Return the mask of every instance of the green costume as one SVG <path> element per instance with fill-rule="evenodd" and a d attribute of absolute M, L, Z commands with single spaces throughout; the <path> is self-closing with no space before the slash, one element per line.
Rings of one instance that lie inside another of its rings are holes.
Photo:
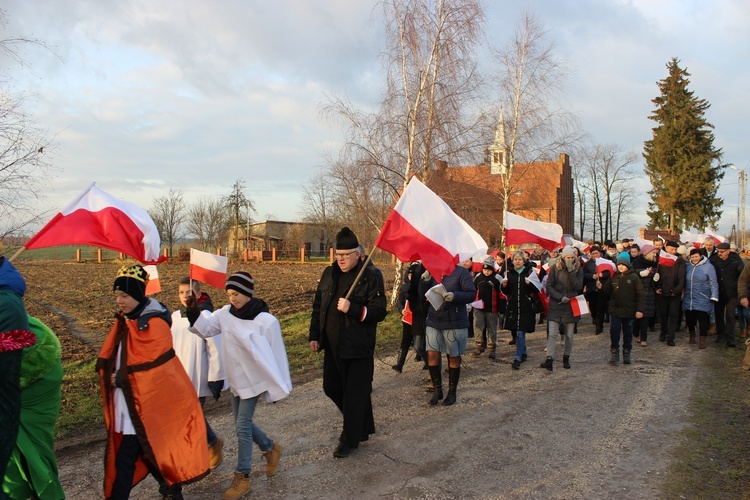
<path fill-rule="evenodd" d="M 58 476 L 56 457 L 54 453 L 54 439 L 55 423 L 59 413 L 61 398 L 61 385 L 63 374 L 60 357 L 61 353 L 60 342 L 52 331 L 38 319 L 28 316 L 28 322 L 31 330 L 37 337 L 37 343 L 24 349 L 21 367 L 21 409 L 19 433 L 3 481 L 3 492 L 13 499 L 39 498 L 46 500 L 56 500 L 65 498 Z"/>

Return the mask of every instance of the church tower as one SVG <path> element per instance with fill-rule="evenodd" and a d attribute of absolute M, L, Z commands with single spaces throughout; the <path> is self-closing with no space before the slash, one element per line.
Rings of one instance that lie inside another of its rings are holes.
<path fill-rule="evenodd" d="M 490 156 L 490 174 L 495 175 L 503 175 L 507 173 L 509 165 L 509 149 L 506 143 L 505 138 L 503 112 L 501 107 L 498 125 L 496 131 L 494 144 L 488 149 Z"/>

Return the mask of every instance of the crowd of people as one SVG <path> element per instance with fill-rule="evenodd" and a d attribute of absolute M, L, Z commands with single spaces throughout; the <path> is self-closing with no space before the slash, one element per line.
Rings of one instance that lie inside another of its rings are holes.
<path fill-rule="evenodd" d="M 750 329 L 750 268 L 730 245 L 708 238 L 701 246 L 688 249 L 676 241 L 658 239 L 640 246 L 630 240 L 597 242 L 584 250 L 570 245 L 547 251 L 538 246 L 531 251 L 493 252 L 479 264 L 467 259 L 442 276 L 434 276 L 418 261 L 409 264 L 396 302 L 403 317 L 402 340 L 393 370 L 402 372 L 410 348 L 429 374 L 431 396 L 428 405 L 456 405 L 463 357 L 473 336 L 473 356 L 497 359 L 501 330 L 508 330 L 515 352 L 510 368 L 518 371 L 529 357 L 525 336 L 546 323 L 547 342 L 540 368 L 553 372 L 559 336 L 563 339 L 562 368 L 571 369 L 575 335 L 587 307 L 597 336 L 609 325 L 611 363 L 632 364 L 634 346 L 647 347 L 649 334 L 659 328 L 659 341 L 673 347 L 684 320 L 689 344 L 705 350 L 710 332 L 729 348 L 736 345 L 735 318 L 739 318 L 741 339 Z M 258 401 L 275 402 L 288 396 L 293 388 L 280 325 L 264 301 L 255 296 L 255 279 L 247 272 L 233 273 L 226 281 L 227 305 L 217 310 L 198 282 L 183 278 L 177 291 L 181 307 L 170 314 L 165 305 L 145 295 L 148 275 L 140 264 L 120 268 L 111 290 L 118 312 L 97 360 L 106 434 L 104 496 L 110 499 L 127 499 L 133 487 L 151 473 L 163 498 L 182 499 L 182 486 L 201 479 L 223 462 L 223 439 L 215 433 L 201 409 L 209 396 L 218 400 L 228 388 L 238 445 L 236 465 L 224 500 L 239 499 L 251 491 L 252 450 L 256 444 L 264 455 L 266 476 L 276 475 L 283 448 L 253 421 Z M 59 411 L 62 375 L 59 340 L 44 324 L 26 314 L 22 299 L 25 289 L 23 278 L 11 263 L 0 256 L 0 427 L 0 472 L 3 478 L 2 498 L 63 498 L 53 449 L 55 420 Z M 314 298 L 309 330 L 310 350 L 323 353 L 323 391 L 341 414 L 341 434 L 332 451 L 335 459 L 347 458 L 376 431 L 371 398 L 377 325 L 387 314 L 383 276 L 366 255 L 355 234 L 346 226 L 336 236 L 335 261 L 323 271 Z M 443 384 L 443 372 L 448 374 L 447 392 Z"/>

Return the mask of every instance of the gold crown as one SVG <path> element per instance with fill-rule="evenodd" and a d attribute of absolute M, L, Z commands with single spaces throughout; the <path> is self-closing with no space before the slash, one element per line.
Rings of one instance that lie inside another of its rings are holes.
<path fill-rule="evenodd" d="M 136 264 L 136 265 L 126 266 L 121 267 L 117 274 L 117 278 L 121 277 L 132 278 L 137 280 L 143 283 L 147 283 L 149 279 L 149 275 L 141 265 Z"/>

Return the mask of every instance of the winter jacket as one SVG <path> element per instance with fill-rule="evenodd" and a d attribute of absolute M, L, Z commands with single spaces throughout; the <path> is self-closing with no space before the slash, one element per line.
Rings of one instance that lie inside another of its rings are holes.
<path fill-rule="evenodd" d="M 723 302 L 729 299 L 737 298 L 737 288 L 739 277 L 744 267 L 744 263 L 740 257 L 735 252 L 729 252 L 729 257 L 725 260 L 719 258 L 712 262 L 716 270 L 716 277 L 719 284 L 719 300 Z"/>
<path fill-rule="evenodd" d="M 330 343 L 326 332 L 329 321 L 336 321 L 337 325 L 332 325 L 338 334 L 339 346 L 335 355 L 341 359 L 353 359 L 374 356 L 377 323 L 383 320 L 387 313 L 383 279 L 368 266 L 363 273 L 350 298 L 351 305 L 347 313 L 340 313 L 333 302 L 345 296 L 349 288 L 338 284 L 352 282 L 362 267 L 362 262 L 347 273 L 343 273 L 336 262 L 324 270 L 315 295 L 309 331 L 309 341 L 318 341 L 321 350 L 329 347 Z"/>
<path fill-rule="evenodd" d="M 584 285 L 586 293 L 595 293 L 599 291 L 596 285 L 597 279 L 595 275 L 597 274 L 596 269 L 596 264 L 595 259 L 591 258 L 583 265 L 584 279 Z M 601 278 L 602 284 L 607 280 L 608 280 L 611 275 L 610 271 L 604 271 Z"/>
<path fill-rule="evenodd" d="M 639 277 L 630 268 L 624 273 L 618 272 L 613 275 L 611 279 L 604 283 L 601 289 L 604 295 L 609 297 L 609 313 L 614 316 L 621 318 L 634 318 L 636 312 L 642 312 L 643 308 L 643 288 Z"/>
<path fill-rule="evenodd" d="M 660 278 L 656 285 L 656 289 L 661 291 L 662 297 L 681 297 L 685 287 L 686 260 L 678 256 L 673 266 L 658 265 L 657 271 Z"/>
<path fill-rule="evenodd" d="M 562 323 L 577 323 L 581 317 L 574 315 L 569 301 L 562 302 L 563 297 L 571 299 L 582 293 L 583 289 L 584 273 L 577 258 L 574 262 L 574 270 L 572 273 L 568 271 L 564 259 L 558 258 L 550 268 L 547 278 L 546 285 L 546 292 L 549 299 L 549 306 L 547 316 L 547 320 Z"/>
<path fill-rule="evenodd" d="M 522 268 L 520 273 L 511 266 L 506 274 L 507 280 L 502 289 L 508 298 L 507 303 L 505 319 L 505 329 L 510 330 L 520 330 L 526 333 L 534 332 L 536 321 L 536 313 L 533 299 L 533 295 L 537 295 L 539 291 L 532 283 L 527 283 L 526 280 L 530 274 L 535 272 L 529 265 Z"/>
<path fill-rule="evenodd" d="M 506 308 L 506 299 L 504 295 L 501 291 L 501 285 L 500 280 L 494 272 L 489 276 L 485 276 L 483 272 L 476 275 L 474 280 L 474 284 L 477 291 L 476 296 L 476 300 L 482 300 L 484 304 L 483 311 L 493 313 L 504 313 Z"/>
<path fill-rule="evenodd" d="M 633 270 L 640 278 L 644 293 L 643 310 L 641 311 L 645 317 L 652 317 L 656 315 L 656 296 L 655 289 L 656 283 L 652 280 L 657 268 L 657 262 L 648 260 L 642 255 L 638 255 L 633 261 L 631 266 Z M 645 276 L 640 276 L 643 270 L 650 272 Z"/>
<path fill-rule="evenodd" d="M 683 310 L 688 310 L 703 311 L 708 313 L 712 312 L 714 307 L 713 302 L 718 301 L 719 295 L 719 287 L 716 272 L 714 267 L 704 255 L 699 262 L 695 265 L 689 262 L 687 265 L 685 293 L 683 299 Z"/>
<path fill-rule="evenodd" d="M 454 299 L 450 302 L 444 302 L 437 311 L 430 303 L 425 325 L 440 330 L 469 328 L 469 320 L 466 305 L 474 301 L 476 292 L 471 273 L 464 266 L 457 265 L 451 273 L 442 277 L 442 284 L 448 292 L 454 292 Z M 420 276 L 419 292 L 422 297 L 427 291 L 438 283 L 432 276 L 429 281 L 424 281 Z"/>

